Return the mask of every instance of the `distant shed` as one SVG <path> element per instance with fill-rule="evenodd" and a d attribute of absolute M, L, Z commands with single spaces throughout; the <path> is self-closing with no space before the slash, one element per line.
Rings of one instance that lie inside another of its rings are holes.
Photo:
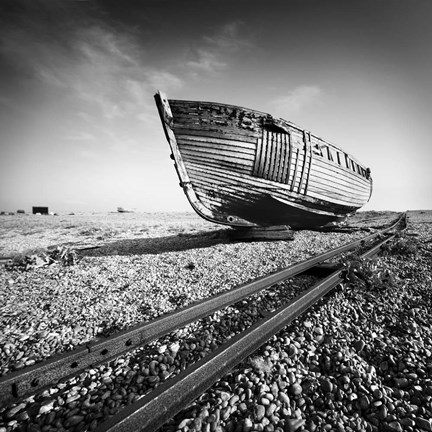
<path fill-rule="evenodd" d="M 48 215 L 48 207 L 37 207 L 33 206 L 32 209 L 32 214 L 44 214 Z"/>

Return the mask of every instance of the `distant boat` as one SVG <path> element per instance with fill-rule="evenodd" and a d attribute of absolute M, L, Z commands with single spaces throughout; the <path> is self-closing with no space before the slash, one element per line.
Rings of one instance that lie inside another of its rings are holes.
<path fill-rule="evenodd" d="M 320 227 L 343 220 L 369 201 L 372 191 L 372 180 L 369 169 L 345 151 L 288 121 L 274 117 L 265 113 L 237 106 L 208 102 L 169 100 L 160 92 L 155 95 L 156 102 L 181 185 L 193 209 L 203 218 L 215 223 L 237 227 L 266 227 L 286 225 L 296 229 Z"/>
<path fill-rule="evenodd" d="M 117 211 L 121 213 L 129 213 L 133 212 L 133 210 L 129 210 L 122 207 L 117 207 Z"/>

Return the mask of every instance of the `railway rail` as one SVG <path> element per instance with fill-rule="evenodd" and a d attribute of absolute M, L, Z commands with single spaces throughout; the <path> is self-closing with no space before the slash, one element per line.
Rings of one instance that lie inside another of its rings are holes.
<path fill-rule="evenodd" d="M 322 263 L 343 253 L 377 240 L 361 257 L 368 257 L 377 253 L 384 244 L 392 239 L 396 234 L 390 235 L 389 232 L 401 225 L 406 228 L 406 215 L 402 215 L 395 223 L 388 227 L 368 236 L 255 280 L 223 293 L 201 301 L 152 321 L 125 330 L 105 339 L 96 341 L 23 370 L 11 373 L 0 379 L 0 404 L 4 405 L 12 403 L 34 393 L 39 392 L 60 380 L 64 380 L 76 375 L 85 369 L 108 361 L 184 326 L 273 285 L 313 268 Z M 253 352 L 273 335 L 301 314 L 340 283 L 341 270 L 337 270 L 328 277 L 248 329 L 232 338 L 213 352 L 173 378 L 167 380 L 150 393 L 99 425 L 98 431 L 155 430 L 197 397 L 238 363 Z"/>

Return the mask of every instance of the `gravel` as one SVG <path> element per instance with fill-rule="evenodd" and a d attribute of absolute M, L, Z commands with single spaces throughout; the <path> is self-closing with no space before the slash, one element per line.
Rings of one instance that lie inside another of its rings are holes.
<path fill-rule="evenodd" d="M 345 283 L 337 292 L 287 328 L 165 426 L 163 430 L 328 430 L 430 430 L 432 390 L 431 376 L 430 255 L 431 228 L 427 223 L 416 224 L 413 218 L 408 237 L 421 246 L 414 255 L 398 255 L 391 251 L 368 266 L 359 264 L 348 273 L 354 284 Z M 99 335 L 108 334 L 141 321 L 150 319 L 189 303 L 365 235 L 364 231 L 337 233 L 296 232 L 294 242 L 227 243 L 211 224 L 198 233 L 193 229 L 194 219 L 189 219 L 190 225 L 176 218 L 177 231 L 146 230 L 146 238 L 123 238 L 120 231 L 98 248 L 81 252 L 84 257 L 74 266 L 65 266 L 57 262 L 26 271 L 0 269 L 1 303 L 1 374 L 30 365 L 55 353 L 70 349 Z M 117 411 L 118 407 L 136 400 L 161 382 L 182 370 L 310 284 L 311 276 L 288 281 L 257 296 L 253 301 L 235 305 L 105 365 L 83 372 L 80 376 L 17 404 L 0 409 L 0 430 L 92 430 L 104 417 Z M 374 282 L 372 288 L 359 278 L 362 273 Z M 362 222 L 359 216 L 355 222 L 361 228 Z"/>

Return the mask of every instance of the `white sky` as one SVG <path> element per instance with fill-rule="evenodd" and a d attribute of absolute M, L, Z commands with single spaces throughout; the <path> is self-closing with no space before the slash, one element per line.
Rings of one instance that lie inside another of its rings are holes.
<path fill-rule="evenodd" d="M 425 0 L 339 0 L 270 0 L 264 3 L 256 0 L 219 1 L 174 1 L 163 0 L 47 1 L 4 0 L 0 7 L 0 211 L 30 210 L 33 205 L 48 205 L 51 211 L 114 211 L 118 205 L 142 211 L 178 211 L 191 210 L 180 188 L 153 99 L 156 90 L 163 90 L 170 98 L 214 101 L 245 106 L 283 117 L 340 146 L 371 168 L 374 184 L 373 199 L 363 208 L 379 210 L 432 209 L 431 147 L 429 130 L 432 96 L 432 52 L 430 48 L 432 37 L 432 2 Z"/>

